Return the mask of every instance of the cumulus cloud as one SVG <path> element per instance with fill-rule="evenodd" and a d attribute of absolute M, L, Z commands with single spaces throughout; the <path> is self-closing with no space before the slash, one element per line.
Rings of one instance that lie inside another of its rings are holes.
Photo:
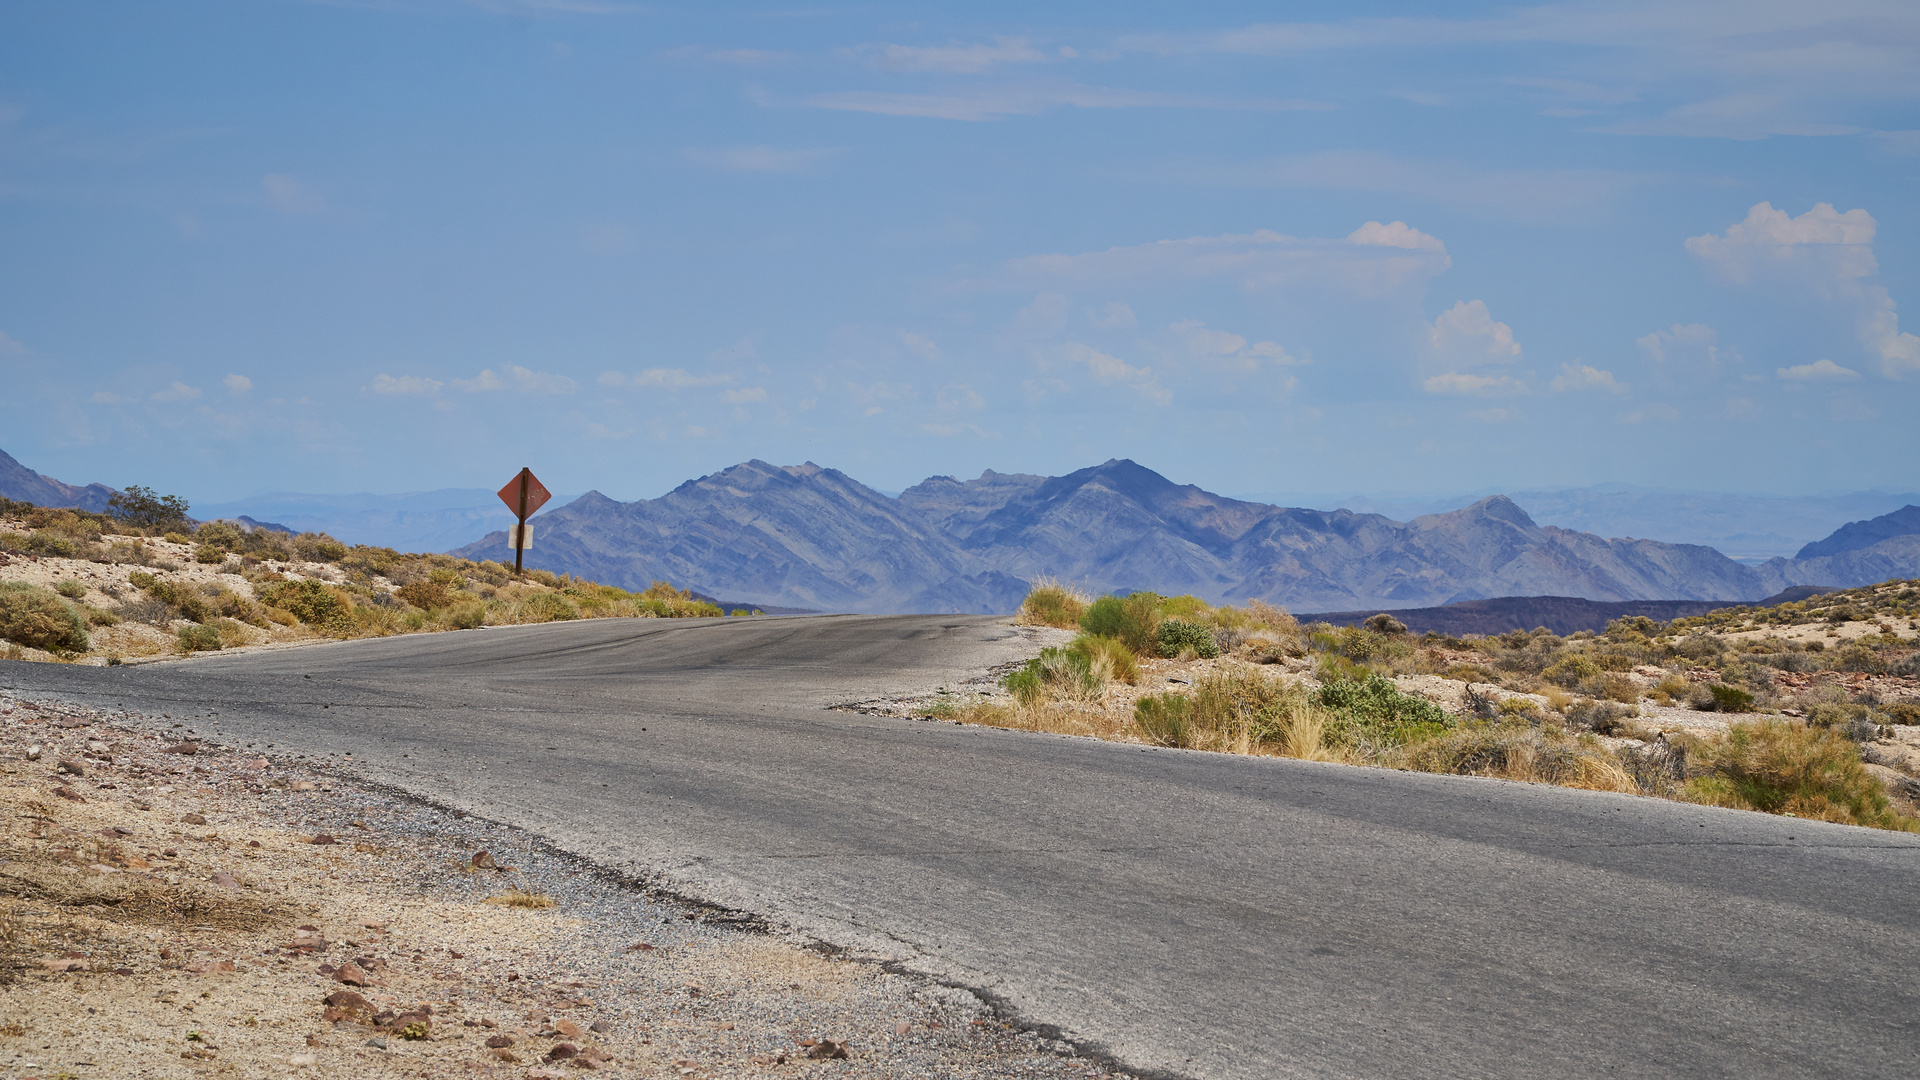
<path fill-rule="evenodd" d="M 1776 374 L 1778 378 L 1791 381 L 1848 381 L 1860 378 L 1860 373 L 1836 364 L 1829 359 L 1824 358 L 1810 364 L 1778 368 Z"/>
<path fill-rule="evenodd" d="M 925 335 L 903 331 L 899 335 L 900 344 L 912 354 L 928 361 L 939 359 L 939 350 L 938 345 Z"/>
<path fill-rule="evenodd" d="M 1088 322 L 1093 328 L 1107 330 L 1132 328 L 1137 325 L 1137 319 L 1133 310 L 1129 305 L 1116 301 L 1107 303 L 1101 310 L 1088 312 Z"/>
<path fill-rule="evenodd" d="M 1005 273 L 1011 283 L 1068 283 L 1092 287 L 1128 284 L 1156 284 L 1226 278 L 1255 290 L 1307 283 L 1333 284 L 1364 296 L 1379 296 L 1445 271 L 1452 264 L 1443 242 L 1397 221 L 1390 225 L 1368 222 L 1344 239 L 1299 238 L 1270 231 L 1164 240 L 1079 254 L 1044 254 L 1015 259 Z"/>
<path fill-rule="evenodd" d="M 1244 371 L 1254 371 L 1263 366 L 1290 366 L 1303 362 L 1288 354 L 1282 346 L 1272 341 L 1249 342 L 1244 336 L 1211 328 L 1196 320 L 1184 320 L 1168 327 L 1175 339 L 1181 342 L 1189 356 L 1202 361 Z"/>
<path fill-rule="evenodd" d="M 1718 278 L 1733 285 L 1760 287 L 1813 300 L 1843 310 L 1854 324 L 1856 335 L 1889 378 L 1920 372 L 1920 336 L 1899 330 L 1897 305 L 1885 287 L 1870 280 L 1879 270 L 1872 246 L 1877 229 L 1876 220 L 1863 208 L 1840 213 L 1830 204 L 1822 203 L 1794 218 L 1764 202 L 1754 205 L 1745 220 L 1729 227 L 1723 235 L 1708 234 L 1687 239 L 1684 247 Z"/>
<path fill-rule="evenodd" d="M 548 394 L 568 394 L 576 391 L 579 384 L 571 378 L 552 373 L 534 371 L 518 366 L 508 365 L 506 371 L 515 388 L 524 392 Z M 482 372 L 485 376 L 491 372 Z"/>
<path fill-rule="evenodd" d="M 484 369 L 472 379 L 455 378 L 449 383 L 454 389 L 469 393 L 486 392 L 500 389 L 504 385 L 498 374 L 490 369 Z"/>
<path fill-rule="evenodd" d="M 1617 381 L 1612 372 L 1577 363 L 1563 363 L 1561 372 L 1548 384 L 1551 392 L 1568 392 L 1597 390 L 1618 393 L 1623 393 L 1628 389 L 1626 385 Z"/>
<path fill-rule="evenodd" d="M 1423 381 L 1425 391 L 1432 394 L 1487 397 L 1520 395 L 1528 392 L 1525 384 L 1510 376 L 1487 376 L 1455 371 L 1430 377 Z"/>
<path fill-rule="evenodd" d="M 737 405 L 749 403 L 765 403 L 768 399 L 768 394 L 764 387 L 749 387 L 722 392 L 721 399 L 724 403 Z"/>
<path fill-rule="evenodd" d="M 273 173 L 263 177 L 262 184 L 272 205 L 282 213 L 299 215 L 314 214 L 325 208 L 325 201 L 316 190 L 287 174 Z"/>
<path fill-rule="evenodd" d="M 877 68 L 898 72 L 981 73 L 999 64 L 1044 62 L 1048 57 L 1025 37 L 999 36 L 990 44 L 951 44 L 944 46 L 911 46 L 895 44 L 877 44 L 862 47 L 853 51 L 868 58 Z"/>
<path fill-rule="evenodd" d="M 175 380 L 166 388 L 150 395 L 152 401 L 164 403 L 175 403 L 199 399 L 202 395 L 202 391 L 198 388 L 187 385 Z"/>
<path fill-rule="evenodd" d="M 831 151 L 824 149 L 782 149 L 769 146 L 743 146 L 726 148 L 689 148 L 682 151 L 682 156 L 690 162 L 725 171 L 781 173 L 799 173 L 807 171 Z"/>
<path fill-rule="evenodd" d="M 1439 316 L 1429 329 L 1430 344 L 1436 357 L 1454 364 L 1464 366 L 1512 363 L 1520 358 L 1522 350 L 1509 325 L 1493 319 L 1484 301 L 1476 299 L 1471 301 L 1460 301 Z"/>
<path fill-rule="evenodd" d="M 222 379 L 222 383 L 234 394 L 245 394 L 251 392 L 253 385 L 251 379 L 241 374 L 229 374 Z"/>
<path fill-rule="evenodd" d="M 1665 330 L 1659 330 L 1635 339 L 1635 343 L 1656 363 L 1665 364 L 1671 361 L 1700 361 L 1710 366 L 1720 363 L 1722 356 L 1715 329 L 1704 324 L 1676 324 Z M 1729 358 L 1738 359 L 1738 355 L 1729 352 Z"/>
<path fill-rule="evenodd" d="M 504 376 L 490 368 L 484 369 L 472 378 L 459 378 L 443 381 L 421 376 L 406 375 L 397 377 L 385 374 L 377 375 L 370 386 L 374 393 L 385 395 L 437 395 L 444 387 L 471 394 L 505 389 L 510 383 L 518 391 L 529 393 L 560 394 L 571 393 L 579 387 L 573 379 L 551 373 L 539 372 L 513 365 L 504 367 Z"/>
<path fill-rule="evenodd" d="M 1061 348 L 1060 355 L 1070 362 L 1085 365 L 1095 380 L 1104 385 L 1120 384 L 1132 387 L 1151 403 L 1158 405 L 1169 405 L 1173 399 L 1171 393 L 1159 384 L 1150 367 L 1131 365 L 1119 358 L 1079 343 L 1069 343 Z"/>
<path fill-rule="evenodd" d="M 610 371 L 601 373 L 596 380 L 603 386 L 663 387 L 671 389 L 694 388 L 728 384 L 733 381 L 733 376 L 726 374 L 694 374 L 683 368 L 651 368 L 632 375 Z"/>

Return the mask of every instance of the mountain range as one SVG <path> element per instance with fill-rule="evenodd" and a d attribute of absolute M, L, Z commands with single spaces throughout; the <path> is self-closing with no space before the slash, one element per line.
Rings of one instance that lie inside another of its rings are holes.
<path fill-rule="evenodd" d="M 1859 526 L 1817 557 L 1743 566 L 1710 547 L 1598 535 L 1537 524 L 1505 495 L 1402 523 L 1377 514 L 1302 509 L 1231 499 L 1169 480 L 1131 461 L 1115 460 L 1059 477 L 987 472 L 973 481 L 935 476 L 890 498 L 837 471 L 812 464 L 782 467 L 755 460 L 686 483 L 657 499 L 621 503 L 594 492 L 537 518 L 528 564 L 636 588 L 658 578 L 767 605 L 849 611 L 1010 611 L 1034 579 L 1053 578 L 1094 593 L 1145 589 L 1234 603 L 1258 599 L 1300 610 L 1409 609 L 1496 597 L 1552 595 L 1598 600 L 1758 600 L 1793 585 L 1847 585 L 1920 574 L 1920 536 Z M 505 532 L 496 532 L 455 552 L 473 558 L 504 558 Z"/>

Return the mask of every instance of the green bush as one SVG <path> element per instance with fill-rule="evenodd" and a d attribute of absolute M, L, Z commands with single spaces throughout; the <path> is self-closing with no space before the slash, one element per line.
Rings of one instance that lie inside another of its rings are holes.
<path fill-rule="evenodd" d="M 1003 679 L 1003 684 L 1022 704 L 1034 704 L 1046 697 L 1056 697 L 1075 700 L 1090 700 L 1098 697 L 1105 687 L 1104 674 L 1094 671 L 1093 654 L 1087 650 L 1049 647 L 1043 649 L 1039 657 L 1028 661 L 1026 666 Z"/>
<path fill-rule="evenodd" d="M 180 627 L 177 632 L 177 648 L 183 653 L 202 651 L 216 651 L 223 647 L 220 633 L 215 627 L 196 623 Z"/>
<path fill-rule="evenodd" d="M 396 593 L 400 599 L 417 608 L 424 610 L 431 610 L 445 606 L 449 601 L 449 595 L 445 585 L 429 580 L 411 582 L 399 588 Z"/>
<path fill-rule="evenodd" d="M 1709 684 L 1707 688 L 1711 696 L 1715 711 L 1734 713 L 1752 712 L 1755 699 L 1751 692 L 1742 688 L 1719 683 Z"/>
<path fill-rule="evenodd" d="M 440 619 L 452 629 L 473 629 L 484 625 L 487 612 L 485 604 L 477 600 L 472 600 L 453 604 L 441 610 Z"/>
<path fill-rule="evenodd" d="M 1069 650 L 1083 654 L 1088 658 L 1091 666 L 1097 666 L 1104 662 L 1109 670 L 1110 677 L 1129 684 L 1137 684 L 1140 674 L 1136 656 L 1118 639 L 1081 634 L 1068 645 Z"/>
<path fill-rule="evenodd" d="M 216 545 L 203 543 L 194 548 L 194 557 L 197 562 L 204 564 L 219 564 L 224 562 L 228 554 L 226 550 Z"/>
<path fill-rule="evenodd" d="M 29 552 L 47 557 L 72 558 L 79 556 L 80 545 L 72 538 L 44 529 L 34 531 L 28 541 L 26 547 Z"/>
<path fill-rule="evenodd" d="M 302 622 L 331 634 L 343 636 L 353 631 L 352 606 L 336 592 L 319 581 L 307 579 L 275 583 L 258 593 L 263 604 L 289 612 Z"/>
<path fill-rule="evenodd" d="M 1159 604 L 1161 598 L 1156 593 L 1136 592 L 1124 598 L 1111 595 L 1103 596 L 1094 601 L 1080 621 L 1081 630 L 1095 636 L 1117 638 L 1138 656 L 1155 656 L 1158 650 Z"/>
<path fill-rule="evenodd" d="M 1392 681 L 1378 674 L 1370 674 L 1363 680 L 1341 679 L 1325 683 L 1315 697 L 1316 703 L 1333 713 L 1333 734 L 1342 741 L 1401 744 L 1428 737 L 1455 726 L 1455 720 L 1437 705 L 1422 698 L 1401 692 Z"/>
<path fill-rule="evenodd" d="M 1191 720 L 1189 699 L 1183 695 L 1172 693 L 1142 696 L 1135 704 L 1135 725 L 1142 738 L 1155 745 L 1180 748 L 1192 747 L 1194 740 L 1195 730 Z"/>
<path fill-rule="evenodd" d="M 160 496 L 151 489 L 136 485 L 129 485 L 125 490 L 110 497 L 109 508 L 114 517 L 131 526 L 142 529 L 156 529 L 186 525 L 188 521 L 189 502 L 178 496 Z"/>
<path fill-rule="evenodd" d="M 550 592 L 543 592 L 530 597 L 519 606 L 518 614 L 521 621 L 539 623 L 580 619 L 581 615 L 575 605 L 562 595 Z"/>
<path fill-rule="evenodd" d="M 0 583 L 0 637 L 24 646 L 62 652 L 85 652 L 90 646 L 84 618 L 71 606 L 50 591 L 22 583 Z"/>
<path fill-rule="evenodd" d="M 1077 625 L 1089 607 L 1085 599 L 1054 581 L 1043 579 L 1034 583 L 1021 605 L 1020 614 L 1025 622 L 1059 628 L 1071 628 Z"/>
<path fill-rule="evenodd" d="M 1564 657 L 1543 669 L 1541 673 L 1542 677 L 1561 686 L 1571 688 L 1601 673 L 1601 667 L 1591 658 L 1579 652 Z"/>
<path fill-rule="evenodd" d="M 72 600 L 82 600 L 86 595 L 88 590 L 86 585 L 74 579 L 69 579 L 59 582 L 55 587 L 55 591 L 60 595 Z"/>
<path fill-rule="evenodd" d="M 1157 635 L 1157 644 L 1159 655 L 1169 658 L 1177 657 L 1190 648 L 1201 658 L 1210 659 L 1216 658 L 1221 654 L 1210 626 L 1175 618 L 1170 618 L 1160 623 Z"/>
<path fill-rule="evenodd" d="M 1890 724 L 1899 725 L 1920 725 L 1920 704 L 1908 702 L 1885 705 L 1882 710 L 1887 717 Z"/>

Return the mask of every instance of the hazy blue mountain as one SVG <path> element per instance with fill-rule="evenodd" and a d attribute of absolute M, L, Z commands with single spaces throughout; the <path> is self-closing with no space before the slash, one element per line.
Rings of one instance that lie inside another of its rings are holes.
<path fill-rule="evenodd" d="M 4 451 L 0 449 L 0 497 L 31 502 L 39 506 L 73 508 L 99 513 L 108 510 L 108 502 L 116 490 L 97 483 L 80 487 L 47 477 L 23 465 Z"/>
<path fill-rule="evenodd" d="M 325 532 L 345 542 L 385 546 L 411 552 L 441 552 L 471 541 L 476 536 L 512 523 L 514 519 L 493 492 L 485 489 L 441 489 L 432 491 L 384 495 L 365 493 L 341 494 L 269 493 L 225 503 L 193 506 L 195 516 L 204 519 L 250 517 L 280 523 L 297 532 Z"/>
<path fill-rule="evenodd" d="M 1850 522 L 1822 540 L 1808 544 L 1795 555 L 1796 560 L 1810 560 L 1864 550 L 1889 539 L 1920 534 L 1920 505 L 1908 505 L 1898 510 L 1870 520 Z"/>

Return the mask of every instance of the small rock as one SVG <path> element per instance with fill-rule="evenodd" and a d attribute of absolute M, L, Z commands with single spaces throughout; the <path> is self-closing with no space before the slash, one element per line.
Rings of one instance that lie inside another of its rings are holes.
<path fill-rule="evenodd" d="M 111 753 L 110 745 L 94 739 L 87 744 L 87 753 L 91 756 L 98 757 L 102 757 Z"/>
<path fill-rule="evenodd" d="M 316 1055 L 308 1053 L 297 1053 L 289 1056 L 288 1065 L 295 1067 L 302 1067 L 315 1065 L 317 1061 Z"/>
<path fill-rule="evenodd" d="M 56 772 L 80 777 L 84 777 L 86 773 L 85 767 L 77 761 L 70 759 L 66 759 L 59 762 L 56 768 Z"/>
<path fill-rule="evenodd" d="M 496 1034 L 487 1038 L 484 1043 L 488 1048 L 495 1049 L 505 1048 L 513 1046 L 515 1041 L 511 1036 L 504 1034 Z"/>
<path fill-rule="evenodd" d="M 476 870 L 483 869 L 499 869 L 499 866 L 488 851 L 483 850 L 476 853 L 472 859 L 472 865 Z"/>
<path fill-rule="evenodd" d="M 350 1011 L 358 1011 L 371 1012 L 372 1004 L 366 997 L 354 991 L 342 989 L 327 995 L 323 1000 L 326 1005 Z"/>
<path fill-rule="evenodd" d="M 902 1020 L 896 1023 L 894 1031 L 896 1035 L 906 1035 L 910 1033 L 912 1029 L 912 1025 L 910 1021 Z"/>
<path fill-rule="evenodd" d="M 45 749 L 41 746 L 37 744 L 28 747 L 26 751 L 26 756 L 29 761 L 37 761 L 42 755 Z"/>
<path fill-rule="evenodd" d="M 74 729 L 88 726 L 90 721 L 82 718 L 68 717 L 57 722 L 59 727 L 70 729 Z"/>
<path fill-rule="evenodd" d="M 560 1020 L 555 1025 L 555 1029 L 561 1035 L 570 1039 L 577 1039 L 582 1037 L 584 1033 L 580 1026 L 569 1020 Z"/>
<path fill-rule="evenodd" d="M 192 812 L 182 815 L 181 822 L 185 824 L 199 826 L 204 826 L 208 824 L 207 819 L 202 815 Z"/>
<path fill-rule="evenodd" d="M 356 963 L 350 961 L 343 964 L 333 972 L 332 977 L 337 981 L 347 985 L 356 986 L 366 986 L 370 984 L 371 980 L 367 973 Z"/>
<path fill-rule="evenodd" d="M 44 960 L 43 965 L 48 971 L 55 972 L 86 971 L 88 967 L 85 960 L 73 959 Z"/>
<path fill-rule="evenodd" d="M 495 1048 L 489 1052 L 497 1059 L 507 1063 L 516 1063 L 520 1060 L 510 1049 L 504 1048 Z"/>
<path fill-rule="evenodd" d="M 210 879 L 212 883 L 223 888 L 239 890 L 243 888 L 241 882 L 232 874 L 223 871 L 214 873 Z"/>
<path fill-rule="evenodd" d="M 315 782 L 301 780 L 297 780 L 289 783 L 289 789 L 298 792 L 305 792 L 318 790 L 318 786 Z"/>
<path fill-rule="evenodd" d="M 597 1034 L 606 1034 L 612 1031 L 612 1026 L 607 1020 L 597 1020 L 589 1026 L 589 1030 Z"/>
<path fill-rule="evenodd" d="M 87 801 L 83 796 L 73 789 L 65 786 L 57 786 L 53 793 L 57 796 L 69 800 L 83 803 Z"/>
<path fill-rule="evenodd" d="M 262 846 L 260 842 L 256 840 L 250 840 L 247 846 L 250 848 L 261 848 Z"/>
<path fill-rule="evenodd" d="M 337 842 L 333 835 L 321 833 L 311 838 L 306 842 L 316 845 L 331 845 Z"/>
<path fill-rule="evenodd" d="M 254 759 L 246 764 L 248 769 L 259 770 L 269 767 L 269 762 L 265 757 Z"/>
<path fill-rule="evenodd" d="M 844 1059 L 849 1057 L 848 1048 L 846 1042 L 828 1039 L 820 1041 L 809 1049 L 806 1056 L 811 1059 L 821 1060 L 832 1059 Z"/>
<path fill-rule="evenodd" d="M 578 1047 L 568 1042 L 558 1042 L 544 1056 L 546 1061 L 559 1061 L 571 1058 L 578 1054 Z"/>
<path fill-rule="evenodd" d="M 381 1037 L 375 1037 L 366 1041 L 364 1045 L 378 1049 L 383 1051 L 388 1049 L 388 1043 L 386 1039 Z"/>
<path fill-rule="evenodd" d="M 189 741 L 165 747 L 160 752 L 165 753 L 190 755 L 197 754 L 199 746 L 195 743 Z"/>

